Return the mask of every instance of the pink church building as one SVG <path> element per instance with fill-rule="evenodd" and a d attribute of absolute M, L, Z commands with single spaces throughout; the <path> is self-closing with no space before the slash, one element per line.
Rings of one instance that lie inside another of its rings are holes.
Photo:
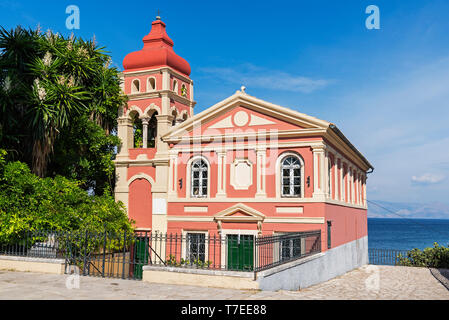
<path fill-rule="evenodd" d="M 126 56 L 123 62 L 123 90 L 129 99 L 128 104 L 120 111 L 118 131 L 122 144 L 116 159 L 116 199 L 124 203 L 131 219 L 135 220 L 138 230 L 198 237 L 214 235 L 221 237 L 243 236 L 250 240 L 259 237 L 313 231 L 321 231 L 321 255 L 329 254 L 327 258 L 330 267 L 324 267 L 327 276 L 320 279 L 332 277 L 367 263 L 367 211 L 366 190 L 367 174 L 373 171 L 373 167 L 334 124 L 251 96 L 244 87 L 231 96 L 200 113 L 195 114 L 194 85 L 190 77 L 191 69 L 189 63 L 173 51 L 173 42 L 167 34 L 165 23 L 158 18 L 152 24 L 151 32 L 143 38 L 143 48 Z M 336 263 L 342 264 L 340 269 L 331 270 Z M 353 257 L 342 261 L 342 256 Z"/>

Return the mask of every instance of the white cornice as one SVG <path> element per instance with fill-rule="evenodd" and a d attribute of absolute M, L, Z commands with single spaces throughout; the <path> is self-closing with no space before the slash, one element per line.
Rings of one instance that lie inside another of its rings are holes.
<path fill-rule="evenodd" d="M 179 136 L 163 137 L 163 141 L 170 143 L 194 143 L 209 142 L 213 141 L 222 142 L 226 142 L 232 139 L 242 139 L 242 138 L 254 140 L 263 138 L 267 138 L 275 136 L 281 138 L 291 138 L 309 136 L 311 135 L 320 136 L 324 135 L 326 133 L 326 129 L 321 129 L 316 128 L 312 129 L 299 129 L 293 130 L 273 131 L 251 132 L 227 133 L 216 135 L 209 135 L 187 136 Z"/>
<path fill-rule="evenodd" d="M 266 217 L 262 223 L 276 223 L 299 224 L 325 224 L 325 218 L 321 217 Z M 218 220 L 212 216 L 175 216 L 167 215 L 167 221 L 178 222 L 213 222 Z M 255 219 L 251 217 L 237 217 L 234 219 L 221 219 L 221 221 L 230 222 L 239 220 L 245 222 L 261 221 L 261 219 Z"/>
<path fill-rule="evenodd" d="M 235 150 L 248 150 L 265 151 L 269 149 L 279 149 L 322 146 L 324 145 L 322 141 L 318 141 L 305 141 L 283 142 L 276 143 L 245 144 L 237 144 L 233 143 L 216 145 L 212 144 L 207 146 L 193 145 L 177 145 L 168 152 L 171 154 L 176 154 L 189 152 L 196 153 L 212 152 L 216 152 L 217 154 Z"/>
<path fill-rule="evenodd" d="M 320 201 L 316 199 L 312 198 L 228 198 L 197 198 L 199 199 L 191 198 L 178 198 L 169 196 L 167 200 L 170 203 L 185 203 L 186 205 L 190 205 L 200 203 L 204 206 L 211 204 L 222 203 L 273 203 L 292 204 L 315 203 L 320 203 L 336 205 L 358 209 L 367 210 L 367 207 L 360 205 L 343 202 L 343 201 L 328 199 Z"/>
<path fill-rule="evenodd" d="M 134 71 L 122 72 L 123 76 L 126 77 L 131 77 L 140 76 L 151 75 L 158 72 L 161 73 L 164 71 L 168 71 L 170 74 L 175 76 L 181 80 L 190 84 L 193 84 L 193 80 L 177 72 L 169 67 L 162 67 L 153 69 L 146 70 Z"/>
<path fill-rule="evenodd" d="M 132 93 L 128 94 L 129 102 L 142 100 L 149 99 L 161 98 L 164 96 L 168 96 L 169 98 L 181 103 L 190 107 L 194 107 L 197 103 L 188 99 L 184 97 L 177 94 L 171 90 L 157 90 L 155 91 L 146 92 Z"/>

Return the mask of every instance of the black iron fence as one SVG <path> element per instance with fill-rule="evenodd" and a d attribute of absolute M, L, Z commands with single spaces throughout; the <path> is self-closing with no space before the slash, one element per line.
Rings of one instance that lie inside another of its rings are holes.
<path fill-rule="evenodd" d="M 272 236 L 266 236 L 256 237 L 252 235 L 236 234 L 229 234 L 225 236 L 211 235 L 206 233 L 188 232 L 182 235 L 174 234 L 164 234 L 154 235 L 150 238 L 156 253 L 168 258 L 164 261 L 155 259 L 155 265 L 160 265 L 184 268 L 198 268 L 216 270 L 255 272 L 264 270 L 317 253 L 321 252 L 321 230 L 312 232 L 295 233 Z"/>
<path fill-rule="evenodd" d="M 121 233 L 106 232 L 102 233 L 86 232 L 36 231 L 28 231 L 17 235 L 6 243 L 0 243 L 0 255 L 37 258 L 50 259 L 65 259 L 66 272 L 71 273 L 75 272 L 85 276 L 92 276 L 129 279 L 141 279 L 143 266 L 151 262 L 149 253 L 152 249 L 150 245 L 151 232 Z M 157 258 L 162 260 L 163 256 Z"/>
<path fill-rule="evenodd" d="M 407 250 L 384 249 L 369 249 L 369 263 L 373 265 L 390 265 L 394 266 L 399 264 L 400 258 L 407 258 Z"/>
<path fill-rule="evenodd" d="M 251 272 L 257 272 L 271 268 L 317 253 L 321 252 L 321 231 L 283 234 L 272 236 L 257 237 L 253 235 L 239 234 L 229 234 L 225 236 L 211 235 L 205 232 L 188 232 L 181 234 L 167 234 L 147 232 L 121 233 L 110 233 L 35 231 L 29 231 L 19 235 L 7 244 L 0 244 L 0 255 L 5 255 L 54 259 L 56 258 L 65 259 L 66 269 L 73 271 L 73 266 L 83 275 L 129 279 L 142 279 L 143 266 L 147 265 L 186 268 Z"/>
<path fill-rule="evenodd" d="M 256 271 L 260 271 L 275 267 L 301 258 L 321 252 L 321 231 L 314 231 L 312 232 L 308 232 L 271 236 L 267 236 L 256 238 L 256 254 L 257 260 Z"/>
<path fill-rule="evenodd" d="M 60 245 L 60 241 L 61 233 L 52 231 L 28 231 L 16 235 L 6 242 L 0 242 L 0 255 L 37 258 L 60 259 L 65 259 L 65 253 Z"/>

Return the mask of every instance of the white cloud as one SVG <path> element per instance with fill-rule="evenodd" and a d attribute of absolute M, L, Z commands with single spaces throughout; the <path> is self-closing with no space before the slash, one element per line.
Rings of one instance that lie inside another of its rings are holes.
<path fill-rule="evenodd" d="M 239 85 L 245 85 L 249 87 L 276 90 L 295 92 L 310 93 L 325 87 L 331 83 L 331 80 L 317 79 L 312 79 L 304 76 L 294 75 L 288 73 L 275 70 L 270 70 L 247 64 L 233 68 L 221 68 L 217 67 L 205 68 L 200 68 L 199 71 L 208 76 L 230 83 Z"/>
<path fill-rule="evenodd" d="M 423 185 L 422 184 L 426 185 L 431 184 L 436 184 L 442 182 L 445 178 L 446 177 L 442 175 L 434 174 L 427 173 L 420 176 L 413 176 L 412 178 L 412 182 Z"/>

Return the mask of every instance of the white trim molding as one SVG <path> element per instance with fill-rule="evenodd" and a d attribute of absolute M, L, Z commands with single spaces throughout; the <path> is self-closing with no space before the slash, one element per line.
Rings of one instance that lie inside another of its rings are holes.
<path fill-rule="evenodd" d="M 135 180 L 139 180 L 143 179 L 148 181 L 151 185 L 152 188 L 155 183 L 153 179 L 153 178 L 148 175 L 144 173 L 139 173 L 130 178 L 127 182 L 128 188 Z"/>
<path fill-rule="evenodd" d="M 208 206 L 203 206 L 205 207 L 199 206 L 184 206 L 184 212 L 187 213 L 207 213 L 208 211 Z"/>
<path fill-rule="evenodd" d="M 304 212 L 304 207 L 294 206 L 296 207 L 277 206 L 276 209 L 276 213 L 281 213 L 279 214 L 286 213 L 299 214 L 303 214 Z"/>

